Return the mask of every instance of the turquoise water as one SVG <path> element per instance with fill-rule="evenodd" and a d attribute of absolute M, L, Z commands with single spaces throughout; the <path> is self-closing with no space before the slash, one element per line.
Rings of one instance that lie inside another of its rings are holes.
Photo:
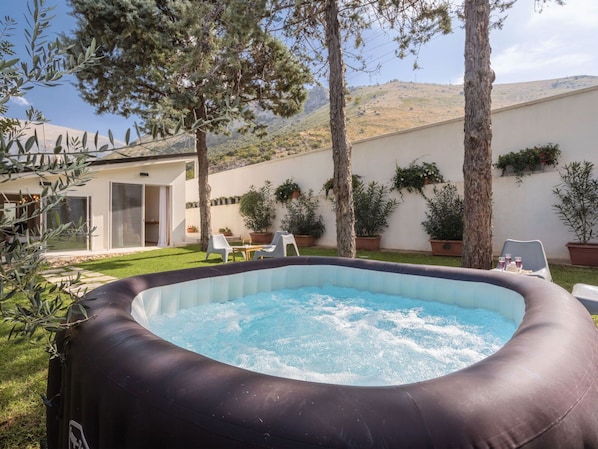
<path fill-rule="evenodd" d="M 150 330 L 162 338 L 182 347 L 222 362 L 254 371 L 294 379 L 349 385 L 373 386 L 405 384 L 430 379 L 461 369 L 485 358 L 497 351 L 510 339 L 517 325 L 496 312 L 483 309 L 469 309 L 458 306 L 330 286 L 323 286 L 262 293 L 223 303 L 214 303 L 181 310 L 172 315 L 159 315 L 150 319 Z"/>

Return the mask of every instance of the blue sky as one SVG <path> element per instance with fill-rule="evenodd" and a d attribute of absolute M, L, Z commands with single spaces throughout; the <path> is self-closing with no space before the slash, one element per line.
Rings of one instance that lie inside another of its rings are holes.
<path fill-rule="evenodd" d="M 568 0 L 565 6 L 548 5 L 541 14 L 534 11 L 534 0 L 518 0 L 514 8 L 510 10 L 503 29 L 493 31 L 491 36 L 492 54 L 492 66 L 496 73 L 496 83 L 508 83 L 557 78 L 578 75 L 598 75 L 598 53 L 594 45 L 598 31 L 598 0 Z M 422 69 L 412 71 L 413 60 L 398 60 L 394 55 L 395 44 L 383 33 L 373 31 L 366 43 L 364 54 L 371 68 L 381 65 L 380 70 L 372 73 L 358 73 L 347 70 L 347 81 L 350 86 L 369 85 L 394 80 L 446 84 L 462 84 L 464 32 L 456 26 L 455 32 L 448 36 L 438 37 L 421 49 L 418 63 Z M 110 128 L 117 139 L 124 139 L 125 129 L 133 127 L 134 120 L 110 115 L 97 116 L 93 108 L 82 101 L 75 87 L 68 82 L 59 87 L 50 89 L 35 88 L 22 99 L 11 100 L 9 116 L 24 118 L 23 112 L 30 104 L 43 111 L 52 124 L 92 132 L 98 131 L 105 136 Z M 2 4 L 2 15 L 12 16 L 18 23 L 14 38 L 19 53 L 24 51 L 17 41 L 23 37 L 27 0 L 0 0 Z M 66 2 L 57 0 L 47 0 L 48 5 L 56 5 L 53 32 L 67 32 L 74 28 L 74 19 L 69 16 Z"/>

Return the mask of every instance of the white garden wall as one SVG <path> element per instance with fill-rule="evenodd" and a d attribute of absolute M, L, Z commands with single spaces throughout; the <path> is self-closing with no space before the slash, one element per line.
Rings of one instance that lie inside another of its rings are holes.
<path fill-rule="evenodd" d="M 596 121 L 598 114 L 598 87 L 594 87 L 498 110 L 493 113 L 493 160 L 497 161 L 498 155 L 545 143 L 559 144 L 562 154 L 559 160 L 561 166 L 572 161 L 590 160 L 598 165 L 598 127 Z M 431 125 L 354 142 L 352 160 L 354 173 L 360 175 L 365 182 L 378 181 L 390 185 L 396 165 L 405 166 L 414 160 L 436 162 L 445 178 L 463 189 L 463 119 L 457 119 Z M 501 177 L 498 168 L 494 172 L 494 252 L 499 253 L 505 238 L 526 239 L 541 239 L 550 259 L 569 259 L 565 244 L 574 238 L 559 220 L 552 207 L 554 200 L 552 189 L 559 181 L 558 172 L 549 167 L 546 172 L 524 177 L 520 184 L 514 176 Z M 333 169 L 331 150 L 325 149 L 209 175 L 213 198 L 239 196 L 246 192 L 250 185 L 261 186 L 265 180 L 271 180 L 274 188 L 288 178 L 294 178 L 304 192 L 311 189 L 321 197 L 320 210 L 325 219 L 326 233 L 317 243 L 326 246 L 336 246 L 335 218 L 330 201 L 324 199 L 323 183 L 332 177 Z M 421 225 L 426 210 L 423 198 L 417 194 L 404 192 L 402 202 L 391 218 L 389 227 L 383 235 L 381 246 L 387 249 L 429 251 L 428 238 Z M 238 204 L 212 206 L 212 220 L 213 232 L 226 225 L 237 235 L 247 236 L 249 231 L 244 228 L 242 218 L 238 212 Z M 197 201 L 197 180 L 188 180 L 186 201 Z M 187 224 L 199 224 L 198 209 L 187 209 Z M 280 206 L 273 229 L 278 229 L 285 210 Z M 428 186 L 425 192 L 430 194 L 432 186 Z"/>

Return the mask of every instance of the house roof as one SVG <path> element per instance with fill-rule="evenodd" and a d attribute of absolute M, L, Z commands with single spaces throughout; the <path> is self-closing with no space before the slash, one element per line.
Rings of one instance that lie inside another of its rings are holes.
<path fill-rule="evenodd" d="M 113 165 L 118 164 L 140 162 L 154 161 L 181 160 L 194 160 L 196 156 L 196 153 L 184 153 L 182 154 L 154 154 L 141 156 L 114 158 L 103 158 L 91 162 L 91 166 Z"/>
<path fill-rule="evenodd" d="M 152 140 L 151 138 L 145 138 L 126 147 L 123 142 L 113 141 L 117 145 L 123 145 L 121 148 L 99 152 L 92 150 L 88 153 L 92 155 L 101 156 L 90 160 L 90 165 L 95 167 L 108 166 L 119 164 L 153 162 L 163 162 L 180 160 L 187 161 L 195 159 L 196 155 L 193 140 L 185 139 L 184 144 L 170 145 L 170 138 Z M 40 146 L 36 152 L 47 153 L 49 158 L 56 157 L 53 153 L 58 136 L 69 136 L 69 138 L 81 139 L 85 131 L 71 129 L 46 123 L 40 124 L 28 124 L 23 130 L 23 138 L 27 138 L 36 132 L 39 137 Z M 4 164 L 0 170 L 4 174 L 19 173 L 23 174 L 34 171 L 31 167 L 14 167 Z M 103 136 L 97 136 L 97 143 L 98 147 L 111 145 L 109 139 Z"/>
<path fill-rule="evenodd" d="M 139 140 L 133 142 L 128 146 L 112 150 L 100 159 L 104 160 L 132 159 L 157 156 L 160 155 L 171 155 L 191 154 L 195 155 L 195 141 L 193 137 L 187 134 L 182 133 L 177 135 L 154 139 L 149 136 L 144 136 Z"/>

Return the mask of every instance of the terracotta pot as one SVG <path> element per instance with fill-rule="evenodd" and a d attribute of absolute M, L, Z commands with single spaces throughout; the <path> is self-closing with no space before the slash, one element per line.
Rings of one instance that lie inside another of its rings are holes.
<path fill-rule="evenodd" d="M 356 250 L 360 250 L 375 251 L 380 248 L 380 244 L 381 236 L 369 237 L 364 237 L 356 236 L 355 239 Z"/>
<path fill-rule="evenodd" d="M 573 242 L 569 242 L 566 246 L 568 247 L 571 262 L 573 265 L 592 266 L 598 266 L 598 244 L 594 243 L 581 244 Z"/>
<path fill-rule="evenodd" d="M 298 247 L 309 247 L 314 246 L 316 239 L 314 236 L 310 235 L 299 235 L 295 234 L 294 237 Z"/>
<path fill-rule="evenodd" d="M 430 240 L 432 251 L 432 255 L 445 256 L 453 256 L 460 257 L 462 254 L 462 241 L 458 240 Z"/>
<path fill-rule="evenodd" d="M 269 244 L 272 240 L 273 236 L 273 232 L 251 232 L 250 235 L 252 243 L 257 244 Z"/>

